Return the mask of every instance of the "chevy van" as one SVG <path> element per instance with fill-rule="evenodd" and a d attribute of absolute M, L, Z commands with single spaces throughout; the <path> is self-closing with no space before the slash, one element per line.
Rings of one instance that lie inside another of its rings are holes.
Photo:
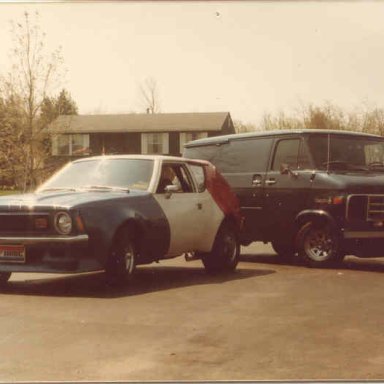
<path fill-rule="evenodd" d="M 271 242 L 274 249 L 281 258 L 289 261 L 296 255 L 309 266 L 329 266 L 341 261 L 346 254 L 361 257 L 375 257 L 384 256 L 384 137 L 356 132 L 303 129 L 246 133 L 207 138 L 190 142 L 185 145 L 183 157 L 208 160 L 213 163 L 227 180 L 238 197 L 245 220 L 241 241 L 244 246 L 254 241 Z"/>

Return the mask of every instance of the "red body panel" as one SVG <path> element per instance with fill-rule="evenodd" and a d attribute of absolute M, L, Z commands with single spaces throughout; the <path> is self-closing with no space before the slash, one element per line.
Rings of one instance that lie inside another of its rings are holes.
<path fill-rule="evenodd" d="M 204 166 L 206 177 L 206 186 L 209 192 L 217 204 L 226 216 L 230 215 L 234 217 L 240 229 L 241 229 L 243 218 L 240 212 L 240 207 L 238 199 L 227 182 L 221 174 L 217 171 L 216 167 L 209 163 L 205 168 Z"/>

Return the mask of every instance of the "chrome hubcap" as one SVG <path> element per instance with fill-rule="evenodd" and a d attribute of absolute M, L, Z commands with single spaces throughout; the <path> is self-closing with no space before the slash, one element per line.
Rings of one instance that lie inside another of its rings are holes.
<path fill-rule="evenodd" d="M 315 229 L 310 231 L 310 232 L 306 238 L 304 246 L 306 252 L 308 256 L 312 259 L 316 261 L 322 261 L 326 260 L 331 257 L 334 250 L 334 243 L 332 238 L 329 232 L 324 230 L 319 229 L 317 230 Z"/>

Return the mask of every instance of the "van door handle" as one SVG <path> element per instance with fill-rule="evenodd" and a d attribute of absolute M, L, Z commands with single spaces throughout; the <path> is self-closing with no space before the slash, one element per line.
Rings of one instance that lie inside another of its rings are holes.
<path fill-rule="evenodd" d="M 268 179 L 264 182 L 268 185 L 272 185 L 276 183 L 276 180 L 274 179 Z"/>
<path fill-rule="evenodd" d="M 252 179 L 252 186 L 255 187 L 261 186 L 262 182 L 262 176 L 260 175 L 254 175 Z"/>

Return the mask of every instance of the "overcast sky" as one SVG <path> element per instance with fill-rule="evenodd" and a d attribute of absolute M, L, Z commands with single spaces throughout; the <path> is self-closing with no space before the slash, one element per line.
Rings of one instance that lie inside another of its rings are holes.
<path fill-rule="evenodd" d="M 47 34 L 47 46 L 53 49 L 61 44 L 67 72 L 63 85 L 72 95 L 79 107 L 80 113 L 115 113 L 144 112 L 140 103 L 139 86 L 148 76 L 157 80 L 162 112 L 202 112 L 229 111 L 233 119 L 256 124 L 265 112 L 273 113 L 283 110 L 290 111 L 304 103 L 320 104 L 329 101 L 347 109 L 354 109 L 363 103 L 384 108 L 384 1 L 324 2 L 179 2 L 170 2 L 62 3 L 0 3 L 0 73 L 6 72 L 9 66 L 8 55 L 11 47 L 10 20 L 22 20 L 24 11 L 39 10 L 42 27 Z"/>

